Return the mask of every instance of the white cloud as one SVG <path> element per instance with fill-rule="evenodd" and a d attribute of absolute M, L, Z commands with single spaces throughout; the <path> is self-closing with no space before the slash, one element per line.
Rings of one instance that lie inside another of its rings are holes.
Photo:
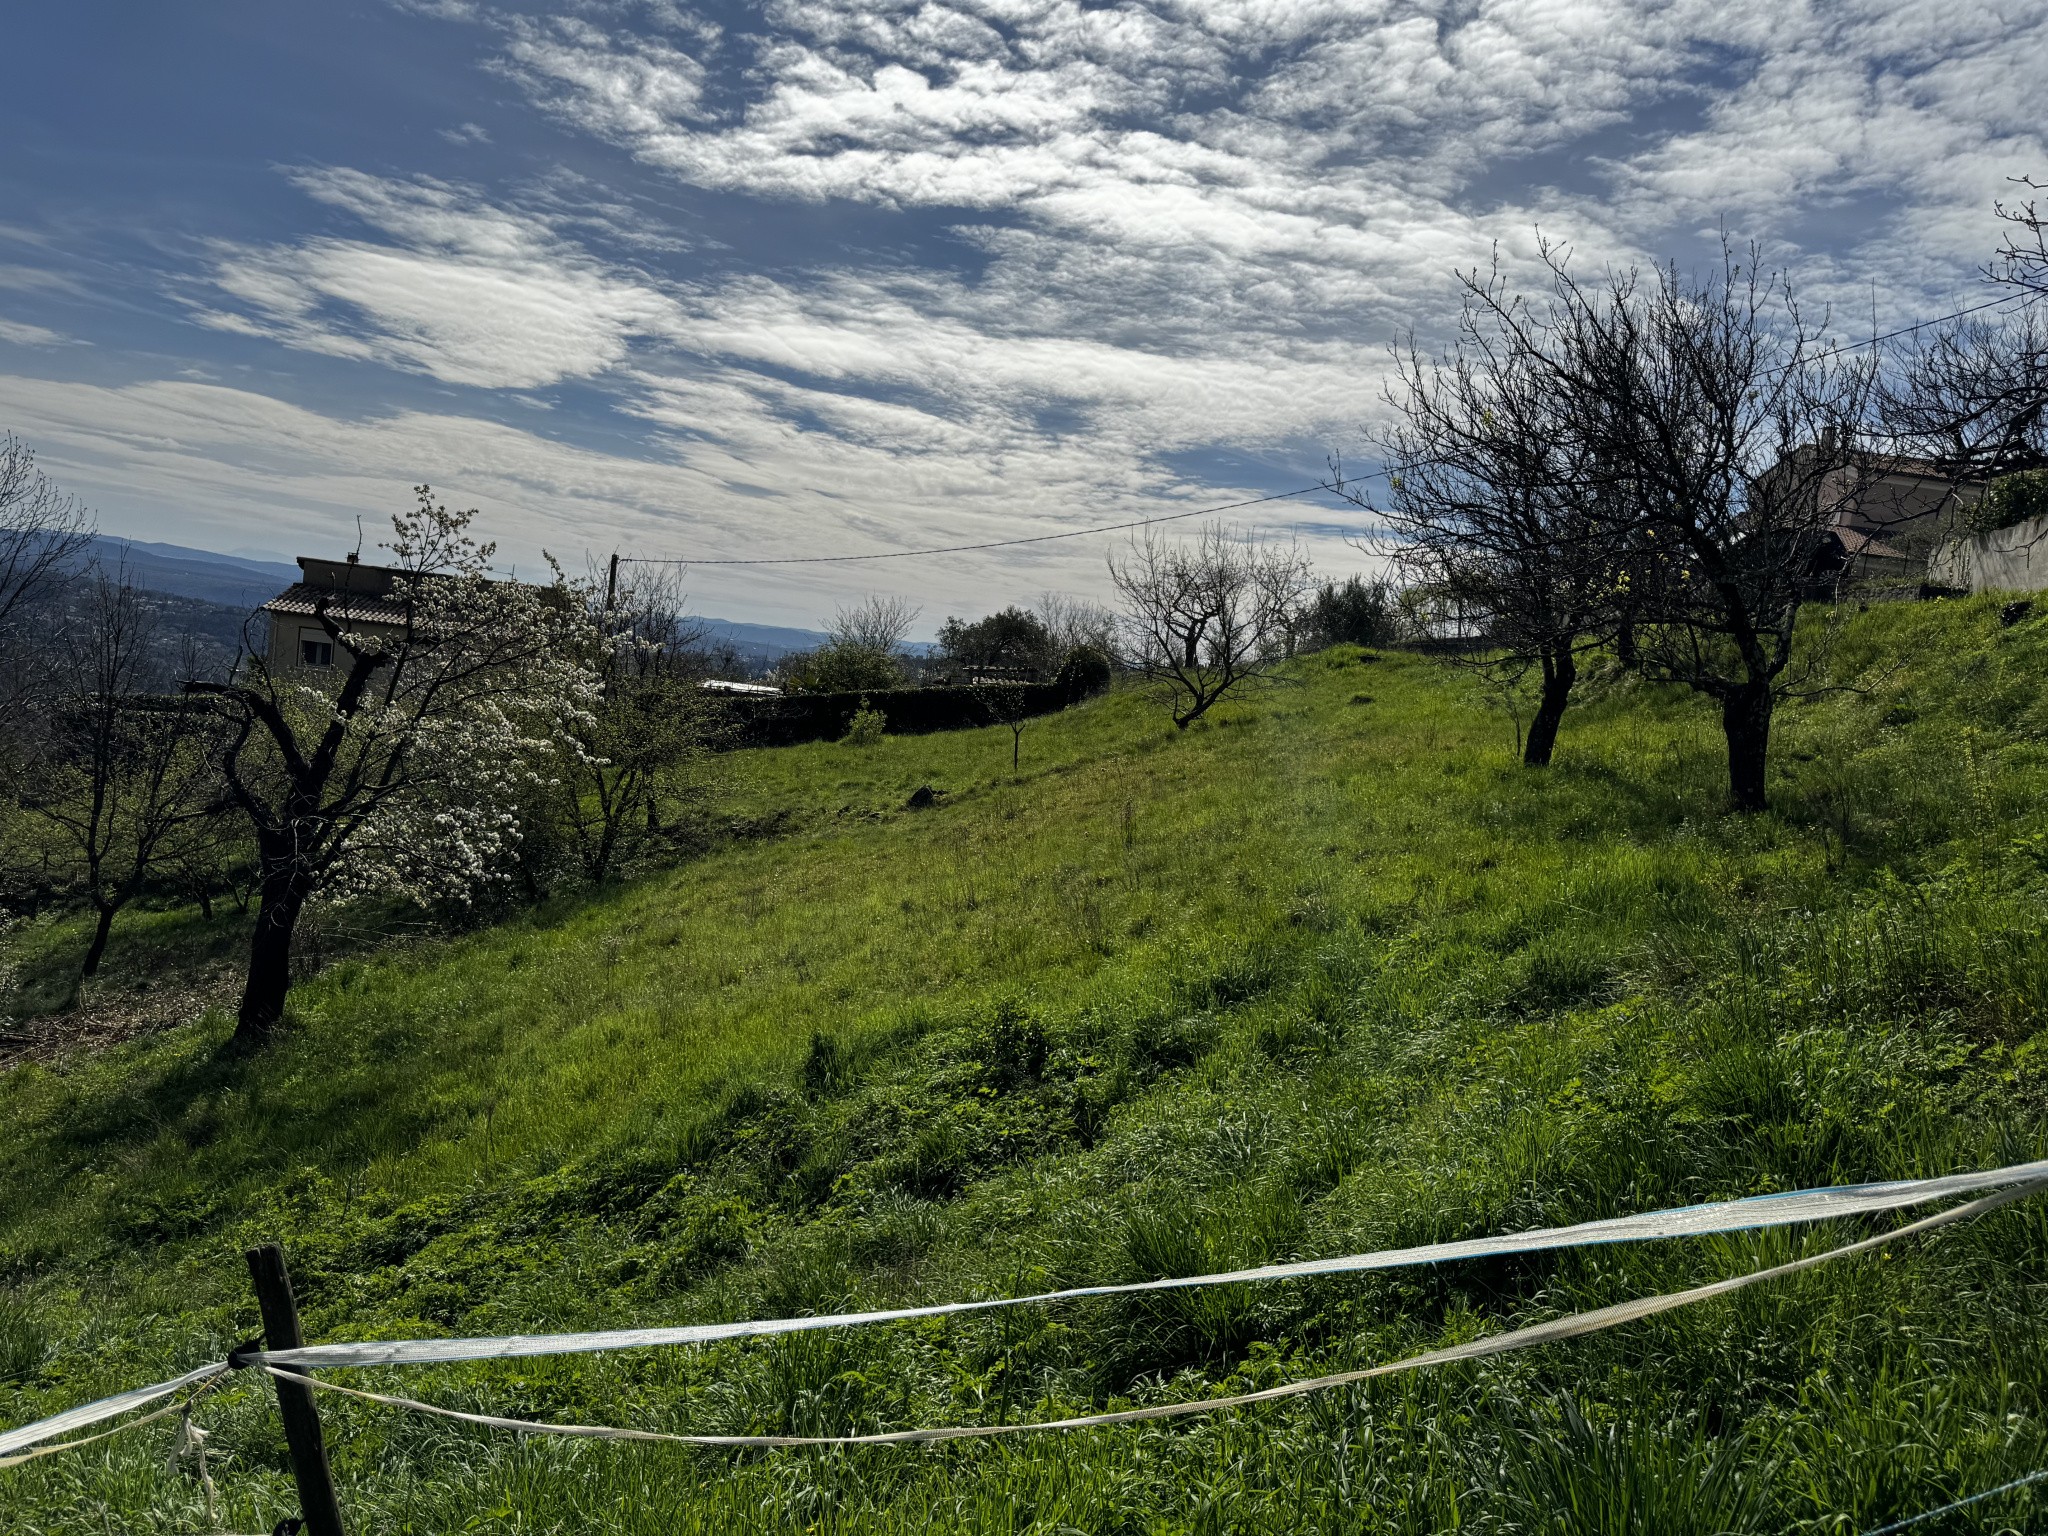
<path fill-rule="evenodd" d="M 1999 174 L 2045 159 L 2032 98 L 2048 60 L 2048 31 L 2036 6 L 1817 6 L 1797 0 L 1484 0 L 1480 3 L 1133 3 L 1085 9 L 1070 0 L 984 0 L 907 4 L 786 0 L 753 54 L 738 58 L 729 39 L 678 66 L 675 47 L 593 28 L 520 23 L 506 42 L 508 66 L 550 112 L 689 182 L 759 196 L 1009 213 L 1004 248 L 1085 242 L 1091 259 L 1028 257 L 1035 280 L 1086 272 L 1066 298 L 1086 312 L 1109 274 L 1122 310 L 1169 326 L 1192 280 L 1239 325 L 1278 331 L 1298 304 L 1317 304 L 1334 325 L 1386 318 L 1391 300 L 1415 310 L 1431 278 L 1542 212 L 1596 256 L 1649 257 L 1724 221 L 1757 236 L 1860 193 L 1937 211 L 1954 247 L 1983 237 L 1986 190 Z M 1515 165 L 1580 149 L 1560 188 L 1537 177 L 1498 207 L 1466 189 L 1510 179 Z M 1926 278 L 1889 260 L 1867 228 L 1849 236 L 1913 304 Z M 751 82 L 718 113 L 704 109 L 706 58 Z M 1174 252 L 1169 280 L 1147 282 L 1130 255 Z M 631 97 L 589 86 L 631 75 Z M 670 72 L 682 109 L 657 105 Z"/>
<path fill-rule="evenodd" d="M 506 561 L 532 571 L 546 547 L 574 564 L 611 549 L 709 559 L 738 555 L 854 553 L 1056 531 L 1173 508 L 1133 465 L 1112 480 L 1083 444 L 1065 453 L 900 452 L 904 442 L 933 449 L 932 426 L 861 402 L 839 402 L 849 434 L 810 430 L 763 412 L 753 391 L 725 381 L 651 383 L 642 411 L 657 434 L 653 456 L 627 459 L 457 413 L 406 412 L 355 418 L 320 413 L 246 390 L 174 380 L 120 388 L 0 374 L 0 416 L 37 447 L 44 467 L 99 507 L 106 532 L 162 538 L 165 507 L 180 507 L 179 541 L 235 548 L 258 526 L 266 543 L 294 554 L 338 551 L 352 545 L 359 515 L 373 540 L 423 479 L 453 505 L 477 504 Z M 834 567 L 692 568 L 687 585 L 700 608 L 815 624 L 848 591 L 876 588 L 975 613 L 1048 587 L 1100 593 L 1109 541 L 1099 537 L 1047 544 L 1009 557 L 972 556 Z M 1310 546 L 1340 567 L 1362 563 L 1340 541 L 1324 536 Z M 1263 514 L 1268 528 L 1329 516 L 1308 506 Z"/>
<path fill-rule="evenodd" d="M 624 359 L 633 336 L 662 332 L 673 322 L 673 303 L 641 282 L 602 271 L 538 220 L 483 203 L 468 192 L 429 180 L 395 182 L 341 169 L 299 175 L 307 192 L 379 228 L 397 243 L 319 237 L 291 245 L 227 249 L 219 258 L 212 282 L 237 308 L 201 307 L 203 324 L 333 355 L 385 362 L 454 383 L 496 388 L 530 388 L 604 372 Z"/>
<path fill-rule="evenodd" d="M 2048 170 L 2035 98 L 2048 69 L 2048 26 L 2033 3 L 1740 0 L 771 0 L 743 32 L 726 31 L 670 0 L 588 1 L 553 19 L 507 18 L 468 4 L 410 3 L 487 29 L 494 68 L 558 121 L 730 206 L 859 206 L 860 246 L 793 245 L 757 262 L 715 222 L 662 229 L 641 203 L 567 172 L 489 188 L 331 168 L 296 172 L 297 185 L 354 227 L 216 250 L 195 317 L 222 331 L 482 389 L 520 393 L 583 380 L 645 444 L 640 457 L 604 453 L 456 414 L 317 415 L 251 393 L 154 383 L 119 392 L 0 383 L 0 404 L 38 416 L 124 506 L 160 493 L 194 509 L 303 507 L 307 535 L 421 477 L 460 481 L 530 558 L 553 526 L 585 540 L 710 553 L 835 552 L 1032 533 L 1235 495 L 1188 467 L 1214 455 L 1316 470 L 1374 409 L 1385 344 L 1410 327 L 1440 338 L 1457 305 L 1452 272 L 1501 256 L 1513 274 L 1532 271 L 1537 224 L 1591 267 L 1681 253 L 1720 230 L 1771 238 L 1822 295 L 1889 325 L 1965 297 L 1996 236 L 1987 207 L 2009 173 Z M 1099 588 L 1100 544 L 892 570 L 997 602 L 1058 580 Z M 882 567 L 717 576 L 785 617 L 812 618 Z M 470 123 L 443 136 L 488 142 Z"/>
<path fill-rule="evenodd" d="M 71 339 L 60 333 L 41 326 L 9 320 L 0 316 L 0 340 L 21 346 L 47 347 L 65 344 Z"/>

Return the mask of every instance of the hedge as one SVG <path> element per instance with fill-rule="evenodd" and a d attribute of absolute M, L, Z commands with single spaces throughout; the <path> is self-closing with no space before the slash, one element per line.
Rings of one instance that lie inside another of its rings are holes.
<path fill-rule="evenodd" d="M 777 746 L 843 738 L 855 712 L 864 706 L 882 713 L 890 734 L 918 734 L 999 724 L 1012 709 L 1021 718 L 1054 713 L 1101 691 L 1108 683 L 1108 666 L 1076 665 L 1077 657 L 1051 683 L 1007 683 L 996 687 L 944 686 L 766 696 L 739 696 L 728 701 L 740 745 Z"/>

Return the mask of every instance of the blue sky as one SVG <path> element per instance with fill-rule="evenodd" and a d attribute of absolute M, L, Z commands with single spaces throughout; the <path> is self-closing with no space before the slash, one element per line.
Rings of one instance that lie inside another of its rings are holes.
<path fill-rule="evenodd" d="M 1457 305 L 1453 270 L 1502 255 L 1525 271 L 1540 230 L 1571 243 L 1582 266 L 1696 258 L 1721 229 L 1766 242 L 1853 335 L 1973 301 L 2008 176 L 2048 173 L 2039 106 L 2048 70 L 2048 3 L 1797 4 L 1797 0 L 1067 3 L 1058 0 L 688 7 L 659 0 L 532 7 L 471 0 L 333 0 L 321 6 L 71 0 L 12 16 L 0 140 L 0 417 L 119 534 L 263 554 L 332 553 L 382 525 L 421 479 L 482 513 L 511 563 L 621 551 L 707 557 L 839 553 L 1022 536 L 1229 500 L 1314 481 L 1332 451 L 1358 458 L 1396 336 L 1442 337 Z M 1080 539 L 1019 552 L 853 566 L 692 569 L 687 585 L 702 610 L 806 624 L 865 589 L 907 593 L 936 621 L 1056 589 L 1101 594 L 1108 539 Z M 1332 508 L 1281 503 L 1245 516 L 1302 538 L 1331 571 L 1360 565 Z"/>

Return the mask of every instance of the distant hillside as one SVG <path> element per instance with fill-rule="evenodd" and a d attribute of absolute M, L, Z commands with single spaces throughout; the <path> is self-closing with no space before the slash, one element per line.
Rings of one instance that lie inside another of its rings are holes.
<path fill-rule="evenodd" d="M 711 644 L 729 644 L 751 667 L 766 669 L 791 652 L 811 649 L 823 643 L 827 637 L 820 632 L 695 615 L 688 621 L 702 627 Z"/>
<path fill-rule="evenodd" d="M 790 627 L 772 626 L 705 616 L 691 616 L 689 622 L 703 627 L 710 643 L 730 643 L 740 656 L 754 666 L 766 668 L 792 652 L 812 649 L 826 642 L 829 637 L 822 632 Z M 924 657 L 937 650 L 935 643 L 926 641 L 906 641 L 900 649 L 911 657 Z"/>
<path fill-rule="evenodd" d="M 107 565 L 124 564 L 138 585 L 150 591 L 236 611 L 234 628 L 238 628 L 240 616 L 271 598 L 300 577 L 296 565 L 237 557 L 183 546 L 97 535 L 91 542 L 90 554 Z M 750 667 L 765 670 L 791 652 L 815 648 L 827 639 L 823 632 L 698 615 L 690 621 L 703 627 L 710 642 L 729 644 Z M 913 655 L 921 655 L 931 647 L 922 641 L 904 647 Z"/>
<path fill-rule="evenodd" d="M 124 565 L 136 585 L 151 591 L 244 611 L 257 607 L 300 577 L 296 565 L 239 558 L 172 544 L 140 541 L 102 535 L 93 537 L 88 554 L 110 567 Z"/>

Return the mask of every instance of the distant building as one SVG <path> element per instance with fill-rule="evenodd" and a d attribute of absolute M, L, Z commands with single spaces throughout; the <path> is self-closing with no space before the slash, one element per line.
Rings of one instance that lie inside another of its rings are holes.
<path fill-rule="evenodd" d="M 391 595 L 398 581 L 407 574 L 399 569 L 362 564 L 353 554 L 341 561 L 299 556 L 300 580 L 262 606 L 268 622 L 266 661 L 273 670 L 294 668 L 323 669 L 351 661 L 347 647 L 336 645 L 317 615 L 323 601 L 327 615 L 338 627 L 370 636 L 399 633 L 406 623 L 406 604 Z"/>
<path fill-rule="evenodd" d="M 753 696 L 771 696 L 778 695 L 783 691 L 775 685 L 735 681 L 718 678 L 708 678 L 700 682 L 699 687 L 706 692 Z"/>
<path fill-rule="evenodd" d="M 1830 509 L 1825 534 L 1811 567 L 1811 595 L 1828 598 L 1847 589 L 1919 587 L 1927 578 L 1929 560 L 1943 542 L 1953 537 L 1988 487 L 1985 481 L 1960 475 L 1926 459 L 1858 450 L 1823 476 L 1818 491 L 1821 505 Z"/>

